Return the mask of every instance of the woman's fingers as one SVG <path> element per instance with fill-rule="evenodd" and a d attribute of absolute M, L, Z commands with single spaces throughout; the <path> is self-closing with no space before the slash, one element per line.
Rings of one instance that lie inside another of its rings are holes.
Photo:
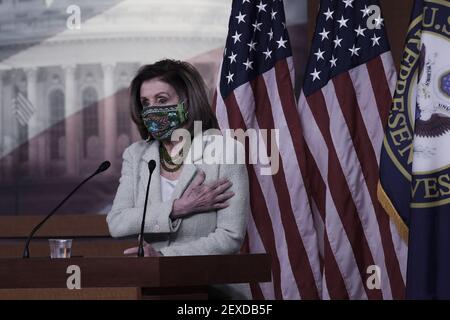
<path fill-rule="evenodd" d="M 215 201 L 218 202 L 223 202 L 229 199 L 235 195 L 234 192 L 223 192 L 225 193 L 219 194 L 219 195 L 215 197 Z"/>
<path fill-rule="evenodd" d="M 209 188 L 210 187 L 213 189 L 215 189 L 221 185 L 226 183 L 229 182 L 228 178 L 221 178 L 209 184 Z"/>
<path fill-rule="evenodd" d="M 155 252 L 152 246 L 146 242 L 144 240 L 144 256 L 150 256 L 154 255 Z M 133 247 L 125 250 L 124 250 L 123 254 L 128 255 L 137 254 L 138 252 L 139 247 Z"/>
<path fill-rule="evenodd" d="M 187 194 L 194 188 L 200 186 L 204 181 L 206 176 L 204 172 L 205 171 L 199 170 L 196 174 L 196 175 L 186 190 Z"/>
<path fill-rule="evenodd" d="M 129 248 L 125 250 L 124 250 L 123 254 L 127 255 L 132 254 L 137 254 L 138 252 L 138 247 L 131 247 L 133 248 Z"/>
<path fill-rule="evenodd" d="M 217 203 L 213 205 L 213 208 L 217 210 L 226 208 L 230 205 L 229 204 L 228 202 L 219 202 L 221 203 Z"/>
<path fill-rule="evenodd" d="M 220 194 L 224 192 L 232 186 L 232 182 L 227 180 L 219 185 L 214 189 L 214 192 L 216 195 Z"/>
<path fill-rule="evenodd" d="M 145 247 L 144 248 L 144 256 L 147 257 L 152 256 L 152 250 L 147 246 Z"/>

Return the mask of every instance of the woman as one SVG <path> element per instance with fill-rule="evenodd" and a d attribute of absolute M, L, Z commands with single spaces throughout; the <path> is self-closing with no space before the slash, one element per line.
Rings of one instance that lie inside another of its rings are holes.
<path fill-rule="evenodd" d="M 242 151 L 242 145 L 232 139 L 219 136 L 210 137 L 201 135 L 193 137 L 192 145 L 187 154 L 179 152 L 187 141 L 171 141 L 171 136 L 175 129 L 183 128 L 194 134 L 194 121 L 201 121 L 203 131 L 218 128 L 217 121 L 208 103 L 204 83 L 198 72 L 189 63 L 171 60 L 164 60 L 142 67 L 132 81 L 130 88 L 132 110 L 132 118 L 144 140 L 134 143 L 124 151 L 122 173 L 117 193 L 107 219 L 110 232 L 113 237 L 120 237 L 139 234 L 149 173 L 148 164 L 149 160 L 155 160 L 157 164 L 151 179 L 145 225 L 145 256 L 209 255 L 237 253 L 243 242 L 249 210 L 249 193 L 247 172 L 244 164 L 205 164 L 201 155 L 191 151 L 197 143 L 205 148 L 209 144 L 220 140 L 221 144 L 232 144 Z M 137 248 L 125 250 L 125 254 L 136 254 Z"/>

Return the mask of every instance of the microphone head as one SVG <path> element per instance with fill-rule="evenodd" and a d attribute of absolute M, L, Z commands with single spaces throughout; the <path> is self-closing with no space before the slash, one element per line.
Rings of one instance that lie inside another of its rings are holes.
<path fill-rule="evenodd" d="M 156 164 L 155 160 L 150 160 L 148 164 L 149 171 L 152 173 L 154 170 L 156 166 Z"/>
<path fill-rule="evenodd" d="M 104 161 L 98 168 L 95 173 L 96 174 L 106 171 L 110 166 L 112 164 L 108 161 Z"/>

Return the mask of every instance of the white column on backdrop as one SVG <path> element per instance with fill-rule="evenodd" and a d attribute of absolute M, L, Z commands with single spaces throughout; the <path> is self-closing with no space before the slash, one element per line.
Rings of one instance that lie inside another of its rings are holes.
<path fill-rule="evenodd" d="M 116 156 L 117 132 L 117 113 L 115 99 L 114 76 L 115 66 L 112 64 L 102 64 L 103 73 L 104 81 L 104 97 L 103 101 L 104 105 L 104 154 L 105 160 L 110 160 L 114 166 Z M 108 171 L 112 173 L 112 170 Z"/>

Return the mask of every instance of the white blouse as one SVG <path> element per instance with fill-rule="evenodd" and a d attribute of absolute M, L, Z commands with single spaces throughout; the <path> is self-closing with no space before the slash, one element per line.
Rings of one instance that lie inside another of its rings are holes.
<path fill-rule="evenodd" d="M 169 200 L 171 200 L 170 199 L 178 181 L 179 180 L 170 180 L 162 176 L 160 176 L 161 178 L 161 191 L 162 201 L 165 202 Z"/>

